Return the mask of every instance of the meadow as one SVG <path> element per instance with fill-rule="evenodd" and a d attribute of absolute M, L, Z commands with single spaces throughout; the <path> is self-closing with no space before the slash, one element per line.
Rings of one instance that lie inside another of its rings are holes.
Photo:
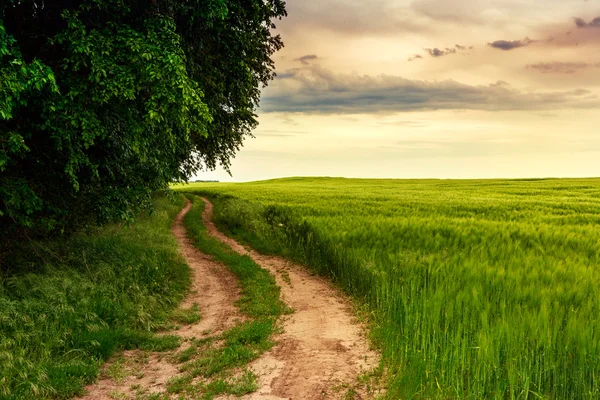
<path fill-rule="evenodd" d="M 373 340 L 382 350 L 388 385 L 387 397 L 395 399 L 597 399 L 600 395 L 600 179 L 496 180 L 370 180 L 323 178 L 293 178 L 240 184 L 194 183 L 181 189 L 211 197 L 215 203 L 216 221 L 221 227 L 264 252 L 278 253 L 304 263 L 319 273 L 327 276 L 371 310 Z"/>

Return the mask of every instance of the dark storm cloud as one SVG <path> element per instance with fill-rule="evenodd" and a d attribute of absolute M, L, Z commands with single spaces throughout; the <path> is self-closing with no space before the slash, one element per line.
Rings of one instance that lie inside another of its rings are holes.
<path fill-rule="evenodd" d="M 596 17 L 588 23 L 583 19 L 581 18 L 574 18 L 575 25 L 580 29 L 585 28 L 600 28 L 600 17 Z"/>
<path fill-rule="evenodd" d="M 417 54 L 415 55 L 414 56 L 409 58 L 408 61 L 412 61 L 416 59 L 422 59 L 423 57 L 421 55 Z"/>
<path fill-rule="evenodd" d="M 600 68 L 600 63 L 566 62 L 539 62 L 541 63 L 527 65 L 526 68 L 534 70 L 543 73 L 556 73 L 571 74 L 581 70 L 592 68 Z"/>
<path fill-rule="evenodd" d="M 275 85 L 264 92 L 260 111 L 265 112 L 287 112 L 329 114 L 384 113 L 427 110 L 481 110 L 494 111 L 517 110 L 548 110 L 564 108 L 591 108 L 600 106 L 600 100 L 590 92 L 582 89 L 556 92 L 526 92 L 511 88 L 506 82 L 483 86 L 466 85 L 452 80 L 428 82 L 387 75 L 371 76 L 352 74 L 348 75 L 335 73 L 317 66 L 312 66 L 294 72 L 290 78 L 278 80 Z"/>
<path fill-rule="evenodd" d="M 311 61 L 317 60 L 318 58 L 316 55 L 312 54 L 308 55 L 305 55 L 301 57 L 294 59 L 294 61 L 298 61 L 305 65 L 308 65 L 310 62 Z"/>
<path fill-rule="evenodd" d="M 487 44 L 491 47 L 506 51 L 515 49 L 517 48 L 529 46 L 531 44 L 537 42 L 527 37 L 522 40 L 515 40 L 511 41 L 505 40 L 498 40 Z"/>

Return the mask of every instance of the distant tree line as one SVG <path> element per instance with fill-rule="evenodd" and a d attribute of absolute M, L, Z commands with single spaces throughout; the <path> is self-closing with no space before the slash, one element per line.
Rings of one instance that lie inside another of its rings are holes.
<path fill-rule="evenodd" d="M 287 15 L 283 0 L 67 0 L 57 1 L 31 0 L 0 0 L 0 224 L 4 233 L 23 229 L 44 233 L 69 230 L 79 222 L 129 219 L 149 204 L 152 191 L 165 188 L 170 181 L 185 181 L 202 169 L 211 169 L 220 164 L 228 170 L 230 161 L 257 123 L 255 113 L 260 97 L 260 89 L 274 77 L 274 65 L 271 56 L 284 45 L 279 36 L 273 35 L 274 21 Z"/>

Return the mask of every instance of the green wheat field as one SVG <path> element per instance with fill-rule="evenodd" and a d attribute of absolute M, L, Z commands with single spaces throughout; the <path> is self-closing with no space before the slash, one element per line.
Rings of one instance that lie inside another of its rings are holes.
<path fill-rule="evenodd" d="M 324 178 L 291 178 L 240 184 L 196 183 L 180 189 L 210 196 L 216 202 L 216 223 L 264 252 L 279 253 L 311 266 L 319 274 L 327 275 L 369 309 L 373 317 L 373 341 L 382 349 L 384 372 L 389 377 L 388 398 L 427 399 L 595 399 L 600 398 L 600 179 L 496 180 L 371 180 Z"/>

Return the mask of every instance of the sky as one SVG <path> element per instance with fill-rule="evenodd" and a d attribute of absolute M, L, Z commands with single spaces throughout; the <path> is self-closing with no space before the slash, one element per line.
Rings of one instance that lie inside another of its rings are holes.
<path fill-rule="evenodd" d="M 260 124 L 233 161 L 230 175 L 222 169 L 201 173 L 194 179 L 214 179 L 222 181 L 249 181 L 291 176 L 335 176 L 369 178 L 462 178 L 577 177 L 600 176 L 600 0 L 288 0 L 288 17 L 275 23 L 286 47 L 273 56 L 278 77 L 263 90 L 261 104 L 256 112 Z"/>

